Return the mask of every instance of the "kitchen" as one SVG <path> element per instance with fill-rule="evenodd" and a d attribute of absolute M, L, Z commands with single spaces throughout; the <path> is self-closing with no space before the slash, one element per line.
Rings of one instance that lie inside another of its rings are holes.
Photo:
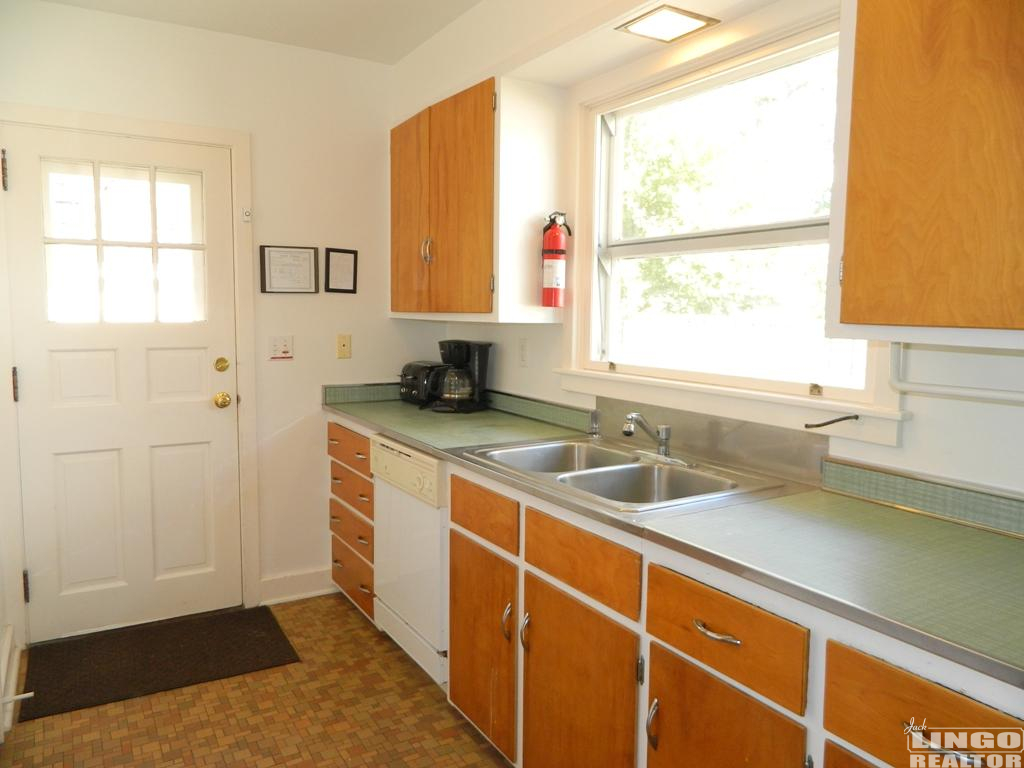
<path fill-rule="evenodd" d="M 352 247 L 360 252 L 357 294 L 284 297 L 251 291 L 251 326 L 239 328 L 239 348 L 256 355 L 248 368 L 239 352 L 239 392 L 256 404 L 255 412 L 240 407 L 243 479 L 258 512 L 242 519 L 243 600 L 248 605 L 292 599 L 331 589 L 330 540 L 323 515 L 328 502 L 323 385 L 392 383 L 404 362 L 439 359 L 438 340 L 492 341 L 492 390 L 589 411 L 600 398 L 631 403 L 655 424 L 657 408 L 761 424 L 803 434 L 802 426 L 859 411 L 866 417 L 825 428 L 828 454 L 834 458 L 1019 498 L 1024 489 L 1017 449 L 1024 413 L 1012 400 L 1021 378 L 1020 332 L 932 328 L 871 337 L 912 342 L 891 381 L 917 384 L 900 396 L 890 385 L 890 354 L 881 341 L 871 354 L 880 367 L 874 410 L 848 403 L 838 408 L 787 406 L 787 392 L 756 400 L 725 397 L 711 388 L 609 383 L 574 365 L 581 341 L 568 317 L 581 293 L 570 291 L 561 322 L 464 323 L 453 318 L 399 319 L 389 314 L 390 272 L 389 131 L 415 114 L 487 78 L 541 83 L 573 105 L 597 104 L 668 79 L 708 60 L 716 48 L 747 38 L 765 42 L 836 22 L 838 7 L 823 2 L 717 3 L 689 9 L 723 22 L 676 45 L 634 39 L 613 29 L 640 10 L 634 2 L 566 2 L 555 15 L 542 3 L 478 2 L 390 65 L 228 34 L 59 4 L 5 1 L 0 29 L 4 78 L 0 102 L 36 107 L 32 122 L 58 121 L 53 111 L 123 116 L 140 121 L 157 136 L 161 125 L 206 126 L 251 137 L 251 259 L 262 244 L 283 243 Z M 14 404 L 5 401 L 0 416 L 6 437 L 0 460 L 5 495 L 0 556 L 5 599 L 3 618 L 26 638 L 21 590 L 22 530 Z M 572 232 L 569 276 L 579 276 L 587 231 L 576 145 L 582 133 L 574 124 L 558 135 L 562 147 L 543 178 L 565 184 L 560 197 L 543 203 L 540 220 L 516 231 L 539 275 L 541 225 L 550 210 L 568 210 Z M 995 681 L 999 697 L 975 696 L 1020 718 L 1020 686 Z M 270 337 L 292 336 L 294 359 L 270 360 L 265 352 Z M 337 333 L 352 334 L 351 359 L 337 359 L 335 345 Z M 693 429 L 675 428 L 671 448 L 683 457 Z M 602 434 L 613 439 L 623 423 L 603 413 Z M 851 28 L 848 14 L 839 17 L 840 57 Z M 10 328 L 3 328 L 3 365 L 9 367 Z M 639 429 L 630 446 L 656 447 Z M 942 683 L 957 688 L 958 677 L 935 673 Z M 972 199 L 986 199 L 984 186 L 971 188 Z M 929 658 L 920 675 L 945 662 Z M 812 658 L 811 680 L 825 672 Z M 509 180 L 499 161 L 499 184 Z M 499 292 L 509 284 L 499 271 Z"/>

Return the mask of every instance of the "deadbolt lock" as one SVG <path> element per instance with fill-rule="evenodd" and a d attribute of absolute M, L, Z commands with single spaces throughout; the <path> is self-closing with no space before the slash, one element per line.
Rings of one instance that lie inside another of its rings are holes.
<path fill-rule="evenodd" d="M 231 404 L 232 400 L 231 396 L 226 392 L 218 392 L 213 398 L 213 403 L 219 408 L 226 408 Z"/>

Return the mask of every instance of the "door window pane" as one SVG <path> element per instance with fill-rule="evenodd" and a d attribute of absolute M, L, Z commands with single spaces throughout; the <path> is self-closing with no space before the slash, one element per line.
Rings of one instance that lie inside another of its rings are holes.
<path fill-rule="evenodd" d="M 202 195 L 202 175 L 198 173 L 176 172 L 157 170 L 156 175 L 157 226 L 157 241 L 162 244 L 198 244 L 203 242 Z"/>
<path fill-rule="evenodd" d="M 180 323 L 201 321 L 205 319 L 205 253 L 201 251 L 163 248 L 158 251 L 158 301 L 159 321 Z"/>
<path fill-rule="evenodd" d="M 613 268 L 612 294 L 616 299 L 609 340 L 609 359 L 617 363 L 653 368 L 683 370 L 776 381 L 814 382 L 826 386 L 861 389 L 865 386 L 866 341 L 824 338 L 824 288 L 829 244 L 820 244 L 617 259 Z"/>
<path fill-rule="evenodd" d="M 100 188 L 102 239 L 110 241 L 151 242 L 152 236 L 149 169 L 143 168 L 121 167 L 103 165 L 100 170 Z"/>
<path fill-rule="evenodd" d="M 761 225 L 827 216 L 830 211 L 838 53 L 833 51 L 722 86 L 696 92 L 645 110 L 625 111 L 618 115 L 613 163 L 611 241 L 657 237 Z"/>
<path fill-rule="evenodd" d="M 48 319 L 53 322 L 64 323 L 96 323 L 100 318 L 99 272 L 96 247 L 87 245 L 52 244 L 45 246 L 47 273 L 47 288 Z"/>
<path fill-rule="evenodd" d="M 44 192 L 44 233 L 46 237 L 57 239 L 92 240 L 96 238 L 96 219 L 93 165 L 87 162 L 77 163 L 44 160 L 42 164 Z"/>
<path fill-rule="evenodd" d="M 102 300 L 104 321 L 119 323 L 136 323 L 153 322 L 155 315 L 154 272 L 151 248 L 107 246 L 103 250 L 103 283 Z"/>

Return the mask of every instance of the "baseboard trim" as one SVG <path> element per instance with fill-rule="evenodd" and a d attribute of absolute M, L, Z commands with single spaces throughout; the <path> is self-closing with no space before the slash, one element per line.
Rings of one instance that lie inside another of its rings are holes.
<path fill-rule="evenodd" d="M 285 574 L 264 578 L 261 582 L 261 605 L 270 605 L 327 594 L 338 591 L 331 580 L 331 573 L 329 568 L 319 569 Z"/>

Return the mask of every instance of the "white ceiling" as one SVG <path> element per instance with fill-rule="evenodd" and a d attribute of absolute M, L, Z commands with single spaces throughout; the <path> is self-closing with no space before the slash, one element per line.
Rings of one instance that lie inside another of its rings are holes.
<path fill-rule="evenodd" d="M 67 5 L 221 32 L 330 52 L 392 65 L 481 0 L 49 0 Z"/>

